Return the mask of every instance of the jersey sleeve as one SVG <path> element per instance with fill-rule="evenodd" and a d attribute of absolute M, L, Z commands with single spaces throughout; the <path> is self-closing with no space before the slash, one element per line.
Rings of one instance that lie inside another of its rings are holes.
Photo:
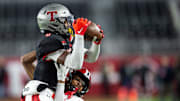
<path fill-rule="evenodd" d="M 36 48 L 37 60 L 38 58 L 38 60 L 46 57 L 46 55 L 47 55 L 61 49 L 64 49 L 64 46 L 62 44 L 61 39 L 57 39 L 54 37 L 44 37 L 39 43 Z"/>

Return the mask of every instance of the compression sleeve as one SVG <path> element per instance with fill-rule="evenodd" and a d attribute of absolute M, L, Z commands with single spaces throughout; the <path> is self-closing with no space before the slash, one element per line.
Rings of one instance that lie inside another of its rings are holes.
<path fill-rule="evenodd" d="M 94 62 L 98 59 L 100 52 L 100 45 L 98 45 L 93 42 L 92 41 L 92 45 L 91 46 L 85 54 L 86 56 L 85 61 L 88 62 Z"/>
<path fill-rule="evenodd" d="M 55 97 L 55 101 L 64 101 L 64 92 L 65 84 L 63 83 L 57 83 L 57 87 Z"/>
<path fill-rule="evenodd" d="M 67 55 L 67 57 L 66 57 L 64 65 L 74 69 L 81 69 L 84 59 L 84 36 L 78 35 L 76 33 L 75 41 L 73 45 L 73 50 L 71 54 Z"/>

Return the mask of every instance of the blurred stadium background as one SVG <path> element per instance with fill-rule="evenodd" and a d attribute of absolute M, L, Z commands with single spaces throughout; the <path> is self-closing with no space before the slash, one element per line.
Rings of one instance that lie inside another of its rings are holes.
<path fill-rule="evenodd" d="M 92 85 L 89 93 L 85 97 L 85 101 L 180 101 L 180 33 L 180 0 L 0 0 L 0 75 L 0 101 L 19 101 L 21 91 L 25 84 L 29 79 L 22 66 L 20 63 L 20 56 L 35 49 L 36 44 L 41 37 L 36 22 L 36 15 L 41 7 L 48 3 L 55 2 L 63 3 L 71 9 L 75 16 L 80 17 L 85 17 L 101 25 L 104 30 L 105 36 L 101 48 L 101 55 L 97 62 L 92 64 L 84 63 L 84 67 L 87 67 L 92 73 Z"/>

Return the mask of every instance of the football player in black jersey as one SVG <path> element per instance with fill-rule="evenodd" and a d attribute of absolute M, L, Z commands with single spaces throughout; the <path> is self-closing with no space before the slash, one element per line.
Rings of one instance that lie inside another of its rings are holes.
<path fill-rule="evenodd" d="M 61 99 L 58 101 L 63 101 L 64 91 L 64 85 L 66 76 L 70 68 L 71 69 L 81 69 L 84 60 L 88 62 L 92 62 L 96 61 L 99 55 L 100 49 L 100 42 L 95 42 L 96 38 L 93 39 L 92 45 L 89 49 L 85 49 L 84 46 L 84 35 L 87 28 L 91 23 L 91 21 L 87 21 L 89 20 L 83 18 L 79 18 L 74 21 L 73 16 L 68 9 L 64 5 L 52 3 L 43 7 L 39 12 L 37 18 L 38 23 L 40 30 L 44 35 L 43 39 L 41 40 L 36 49 L 37 65 L 35 69 L 33 80 L 32 80 L 28 82 L 23 90 L 22 95 L 23 96 L 22 100 L 27 101 L 29 100 L 38 98 L 37 101 L 39 100 L 46 101 L 52 101 L 54 100 L 54 96 L 55 90 L 57 95 L 58 95 L 56 99 Z M 69 34 L 74 30 L 75 34 L 73 35 Z M 72 44 L 72 40 L 74 40 L 73 46 Z M 71 37 L 75 35 L 75 38 Z M 86 58 L 84 58 L 84 57 L 86 53 Z M 72 21 L 73 23 L 73 28 L 72 25 Z"/>

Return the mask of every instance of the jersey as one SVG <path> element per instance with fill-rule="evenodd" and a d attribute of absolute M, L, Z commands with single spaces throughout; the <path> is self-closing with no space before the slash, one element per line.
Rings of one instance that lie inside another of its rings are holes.
<path fill-rule="evenodd" d="M 84 101 L 82 98 L 74 95 L 69 98 L 67 97 L 69 96 L 65 95 L 64 101 Z"/>
<path fill-rule="evenodd" d="M 34 74 L 34 80 L 37 80 L 42 81 L 46 83 L 48 83 L 49 86 L 53 88 L 56 87 L 57 81 L 57 72 L 56 68 L 54 64 L 54 61 L 48 61 L 46 60 L 46 56 L 51 53 L 60 49 L 68 49 L 70 48 L 69 43 L 69 42 L 68 38 L 58 35 L 52 34 L 51 34 L 48 36 L 44 36 L 42 40 L 39 43 L 36 48 L 37 60 L 38 63 L 37 64 Z"/>
<path fill-rule="evenodd" d="M 54 96 L 56 95 L 49 90 L 48 92 L 48 89 L 44 89 L 46 90 L 40 93 L 42 94 L 34 95 L 28 95 L 22 98 L 21 97 L 21 101 L 33 101 L 31 100 L 35 101 L 33 100 L 36 99 L 36 101 L 44 101 L 42 100 L 49 101 L 54 101 Z M 84 101 L 82 98 L 74 95 L 69 98 L 68 97 L 67 95 L 64 95 L 64 101 Z"/>

